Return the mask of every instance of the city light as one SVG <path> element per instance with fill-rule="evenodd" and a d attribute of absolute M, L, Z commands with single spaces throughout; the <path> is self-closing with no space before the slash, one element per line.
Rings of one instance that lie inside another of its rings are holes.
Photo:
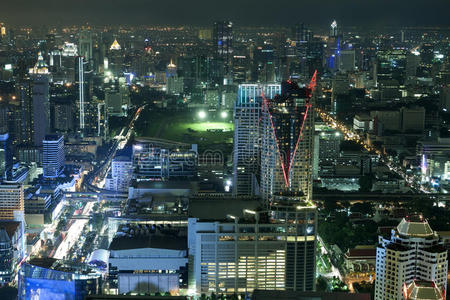
<path fill-rule="evenodd" d="M 206 117 L 207 116 L 205 111 L 199 111 L 198 113 L 198 117 L 201 119 L 205 119 Z"/>
<path fill-rule="evenodd" d="M 228 117 L 228 113 L 226 111 L 222 111 L 221 114 L 221 118 L 225 119 L 226 118 Z"/>

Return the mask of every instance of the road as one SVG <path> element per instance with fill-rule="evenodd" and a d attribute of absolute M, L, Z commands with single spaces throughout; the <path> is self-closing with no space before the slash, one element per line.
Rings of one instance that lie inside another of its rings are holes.
<path fill-rule="evenodd" d="M 78 241 L 84 227 L 89 221 L 88 219 L 76 219 L 72 224 L 68 230 L 64 240 L 60 244 L 54 254 L 52 258 L 58 259 L 62 259 L 66 257 L 70 249 L 74 244 L 74 243 Z M 82 215 L 87 216 L 91 214 L 94 202 L 87 202 L 81 214 Z"/>
<path fill-rule="evenodd" d="M 356 143 L 361 145 L 365 149 L 370 152 L 377 154 L 381 162 L 385 164 L 393 173 L 395 173 L 404 179 L 407 186 L 413 191 L 417 193 L 424 193 L 427 191 L 418 184 L 409 176 L 404 172 L 402 166 L 395 163 L 382 151 L 367 142 L 364 137 L 338 120 L 327 112 L 319 108 L 315 109 L 320 118 L 330 127 L 334 129 L 338 130 L 344 134 L 346 140 L 350 140 Z"/>
<path fill-rule="evenodd" d="M 104 182 L 104 179 L 106 176 L 110 167 L 111 162 L 115 155 L 118 150 L 123 149 L 131 136 L 134 128 L 134 123 L 139 117 L 142 111 L 146 105 L 145 105 L 138 108 L 134 116 L 128 125 L 128 126 L 123 128 L 118 136 L 115 137 L 113 144 L 103 162 L 96 166 L 93 171 L 88 174 L 83 181 L 83 184 L 86 190 L 93 191 L 99 193 L 116 193 L 115 191 L 111 191 L 104 189 L 99 186 L 99 183 Z"/>

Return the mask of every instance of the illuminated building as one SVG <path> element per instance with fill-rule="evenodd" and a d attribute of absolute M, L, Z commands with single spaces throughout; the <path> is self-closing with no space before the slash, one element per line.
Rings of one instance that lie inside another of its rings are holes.
<path fill-rule="evenodd" d="M 8 284 L 14 280 L 14 270 L 17 264 L 24 256 L 25 252 L 24 245 L 25 245 L 24 240 L 24 227 L 23 223 L 15 221 L 0 221 L 0 285 Z"/>
<path fill-rule="evenodd" d="M 133 163 L 131 155 L 131 148 L 130 151 L 124 149 L 116 153 L 116 155 L 111 162 L 111 172 L 106 179 L 105 188 L 109 190 L 120 191 L 128 191 L 129 184 L 132 178 L 133 170 Z"/>
<path fill-rule="evenodd" d="M 187 265 L 188 261 L 187 248 L 186 230 L 166 226 L 147 224 L 129 224 L 120 225 L 109 247 L 109 269 L 110 289 L 117 289 L 119 294 L 128 293 L 161 293 L 178 291 L 181 288 L 186 288 L 187 282 Z"/>
<path fill-rule="evenodd" d="M 16 211 L 24 212 L 24 193 L 22 185 L 14 185 L 2 184 L 0 187 L 0 220 L 14 220 Z"/>
<path fill-rule="evenodd" d="M 111 43 L 110 50 L 121 50 L 121 47 L 116 38 L 112 44 Z"/>
<path fill-rule="evenodd" d="M 64 136 L 54 135 L 47 135 L 43 143 L 43 174 L 44 178 L 53 178 L 58 177 L 61 173 L 64 167 L 65 160 L 64 145 Z"/>
<path fill-rule="evenodd" d="M 63 46 L 62 52 L 62 56 L 65 57 L 74 57 L 78 55 L 78 49 L 77 45 L 73 43 L 65 42 Z"/>
<path fill-rule="evenodd" d="M 233 168 L 233 191 L 234 195 L 253 195 L 257 192 L 256 187 L 256 180 L 259 173 L 260 157 L 261 152 L 260 129 L 261 111 L 262 99 L 261 94 L 263 93 L 269 98 L 274 98 L 281 90 L 281 84 L 275 84 L 260 85 L 256 84 L 240 84 L 238 91 L 238 98 L 235 104 L 234 111 L 234 124 L 235 128 L 234 135 Z"/>
<path fill-rule="evenodd" d="M 4 179 L 8 177 L 8 173 L 10 173 L 13 165 L 13 156 L 11 150 L 11 143 L 10 138 L 8 133 L 2 133 L 4 134 L 0 134 L 0 178 Z"/>
<path fill-rule="evenodd" d="M 213 40 L 216 51 L 217 58 L 223 63 L 224 70 L 224 74 L 227 78 L 229 75 L 231 62 L 233 50 L 233 25 L 231 21 L 227 21 L 214 22 L 213 35 Z"/>
<path fill-rule="evenodd" d="M 79 128 L 82 135 L 83 135 L 85 128 L 85 89 L 84 68 L 84 57 L 80 55 L 77 59 L 78 65 L 78 78 L 79 94 L 78 92 L 79 100 Z"/>
<path fill-rule="evenodd" d="M 81 32 L 80 30 L 78 50 L 79 49 L 78 55 L 84 57 L 85 61 L 89 62 L 93 59 L 93 55 L 92 51 L 93 47 L 92 34 L 90 31 L 86 30 L 82 30 Z"/>
<path fill-rule="evenodd" d="M 445 290 L 439 288 L 434 282 L 430 281 L 415 281 L 415 280 L 409 284 L 409 286 L 404 285 L 403 295 L 404 293 L 404 299 L 409 300 L 442 300 L 446 299 Z"/>
<path fill-rule="evenodd" d="M 73 266 L 66 263 L 62 263 L 50 258 L 34 259 L 27 263 L 22 264 L 19 273 L 18 287 L 19 291 L 18 299 L 22 300 L 31 299 L 64 299 L 83 300 L 87 295 L 94 294 L 99 294 L 101 291 L 101 274 L 96 272 L 85 265 L 79 266 Z"/>
<path fill-rule="evenodd" d="M 403 294 L 404 284 L 409 285 L 415 280 L 434 281 L 438 287 L 443 287 L 446 291 L 447 283 L 447 272 L 448 266 L 447 251 L 441 244 L 440 239 L 437 233 L 433 231 L 427 221 L 420 216 L 415 215 L 404 218 L 399 224 L 396 229 L 393 229 L 390 237 L 386 238 L 380 236 L 377 251 L 375 293 L 375 300 L 394 299 L 400 300 L 403 299 Z"/>
<path fill-rule="evenodd" d="M 50 76 L 47 65 L 44 61 L 42 54 L 38 53 L 38 60 L 34 67 L 29 71 L 32 82 L 32 107 L 33 141 L 35 146 L 41 146 L 44 138 L 50 129 L 50 109 L 49 90 Z"/>
<path fill-rule="evenodd" d="M 317 217 L 316 207 L 305 205 L 297 195 L 277 195 L 270 210 L 259 210 L 257 202 L 246 198 L 218 199 L 210 199 L 216 206 L 201 217 L 188 218 L 188 241 L 190 260 L 189 290 L 193 293 L 199 294 L 206 293 L 222 293 L 227 294 L 251 292 L 256 289 L 273 290 L 314 291 Z M 222 213 L 234 210 L 237 214 L 229 214 L 228 219 L 216 217 L 214 211 L 222 208 Z"/>
<path fill-rule="evenodd" d="M 330 32 L 329 36 L 332 37 L 337 37 L 338 35 L 338 26 L 336 20 L 335 20 L 331 23 L 330 28 Z"/>
<path fill-rule="evenodd" d="M 314 134 L 314 115 L 312 94 L 315 86 L 315 76 L 308 87 L 300 88 L 297 83 L 289 81 L 282 83 L 280 95 L 269 101 L 265 96 L 262 104 L 261 169 L 260 191 L 263 199 L 270 200 L 273 195 L 283 191 L 302 192 L 306 200 L 310 200 L 312 196 L 312 177 Z"/>
<path fill-rule="evenodd" d="M 134 177 L 139 181 L 169 180 L 172 179 L 189 178 L 195 176 L 197 165 L 197 154 L 196 145 L 191 145 L 173 142 L 155 141 L 142 139 L 138 139 L 133 148 L 133 161 Z"/>

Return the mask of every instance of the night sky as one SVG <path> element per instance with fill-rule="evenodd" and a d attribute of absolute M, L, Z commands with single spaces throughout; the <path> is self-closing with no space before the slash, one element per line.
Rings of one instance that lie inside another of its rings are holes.
<path fill-rule="evenodd" d="M 333 19 L 337 19 L 340 24 L 351 25 L 392 25 L 409 26 L 450 25 L 450 0 L 293 0 L 289 1 L 283 0 L 181 0 L 79 0 L 0 0 L 0 21 L 18 25 L 25 24 L 29 25 L 48 24 L 76 24 L 88 22 L 95 24 L 180 24 L 205 25 L 219 19 L 230 19 L 238 24 L 247 25 L 277 24 L 282 25 L 289 25 L 300 21 L 312 25 L 321 25 L 329 23 Z"/>

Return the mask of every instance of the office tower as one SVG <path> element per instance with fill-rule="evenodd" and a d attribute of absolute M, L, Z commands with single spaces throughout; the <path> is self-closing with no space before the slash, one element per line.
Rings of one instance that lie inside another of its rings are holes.
<path fill-rule="evenodd" d="M 376 300 L 392 299 L 403 300 L 403 294 L 404 284 L 408 285 L 415 280 L 434 281 L 438 287 L 443 287 L 445 291 L 447 287 L 447 272 L 448 266 L 447 251 L 440 243 L 438 234 L 432 230 L 427 220 L 420 216 L 414 215 L 403 218 L 395 230 L 393 229 L 390 237 L 379 237 L 379 246 L 377 247 L 376 270 L 375 295 Z"/>
<path fill-rule="evenodd" d="M 214 48 L 215 48 L 216 56 L 223 64 L 224 70 L 224 74 L 226 77 L 230 75 L 230 70 L 231 72 L 230 66 L 232 57 L 233 49 L 233 34 L 232 30 L 233 24 L 229 21 L 214 22 L 213 34 Z"/>
<path fill-rule="evenodd" d="M 77 56 L 78 84 L 78 93 L 79 99 L 78 103 L 79 109 L 79 129 L 82 135 L 83 135 L 85 128 L 85 89 L 84 68 L 84 58 L 83 56 L 79 56 L 78 58 Z"/>
<path fill-rule="evenodd" d="M 90 63 L 93 58 L 92 49 L 93 49 L 93 45 L 92 34 L 90 31 L 86 30 L 81 30 L 83 31 L 80 31 L 79 39 L 78 52 L 79 56 L 82 56 L 86 62 Z"/>
<path fill-rule="evenodd" d="M 312 187 L 313 148 L 314 142 L 314 117 L 312 93 L 316 83 L 316 73 L 308 87 L 300 88 L 296 82 L 288 81 L 282 83 L 281 94 L 271 99 L 264 98 L 262 108 L 262 125 L 261 174 L 261 194 L 264 200 L 269 200 L 274 195 L 283 191 L 302 192 L 307 200 L 311 200 Z"/>
<path fill-rule="evenodd" d="M 190 261 L 189 289 L 198 294 L 207 293 L 222 293 L 226 294 L 243 293 L 250 293 L 257 289 L 268 290 L 278 290 L 309 291 L 314 290 L 317 217 L 317 209 L 303 202 L 301 197 L 291 194 L 275 196 L 272 205 L 269 210 L 259 207 L 256 201 L 246 198 L 212 199 L 210 204 L 205 204 L 204 198 L 201 203 L 212 209 L 206 214 L 196 216 L 195 209 L 193 211 L 194 216 L 188 219 L 188 242 Z M 216 214 L 216 210 L 230 212 L 232 207 L 235 213 L 228 214 L 228 221 Z"/>
<path fill-rule="evenodd" d="M 10 283 L 14 270 L 13 260 L 14 252 L 13 245 L 11 240 L 5 228 L 0 228 L 0 284 Z"/>
<path fill-rule="evenodd" d="M 256 184 L 256 179 L 259 172 L 261 150 L 260 131 L 261 108 L 262 102 L 261 94 L 263 93 L 271 99 L 281 92 L 281 84 L 268 84 L 264 85 L 252 84 L 240 84 L 238 91 L 238 98 L 235 104 L 234 111 L 234 123 L 235 127 L 234 138 L 233 165 L 233 195 L 253 195 L 257 193 Z"/>
<path fill-rule="evenodd" d="M 31 145 L 33 140 L 33 113 L 32 106 L 33 102 L 32 99 L 32 80 L 21 80 L 17 86 L 18 90 L 17 91 L 20 103 L 20 111 L 21 123 L 18 140 L 20 144 L 24 144 Z"/>
<path fill-rule="evenodd" d="M 414 281 L 408 286 L 404 285 L 403 294 L 405 300 L 442 300 L 446 299 L 446 291 L 435 284 L 435 282 L 429 281 Z"/>
<path fill-rule="evenodd" d="M 64 136 L 54 135 L 47 135 L 43 143 L 43 174 L 44 178 L 54 178 L 58 177 L 61 173 L 64 167 L 65 156 L 64 149 Z"/>
<path fill-rule="evenodd" d="M 338 57 L 339 65 L 339 69 L 341 72 L 345 72 L 354 71 L 355 67 L 355 50 L 353 49 L 347 49 L 345 50 L 341 50 Z"/>
<path fill-rule="evenodd" d="M 44 61 L 41 53 L 39 53 L 37 62 L 33 68 L 29 71 L 32 82 L 32 95 L 33 139 L 34 146 L 41 146 L 44 138 L 50 129 L 50 111 L 49 90 L 50 76 L 47 65 Z"/>
<path fill-rule="evenodd" d="M 14 185 L 0 184 L 0 220 L 15 220 L 15 211 L 21 211 L 23 214 L 24 208 L 24 194 L 22 185 Z"/>
<path fill-rule="evenodd" d="M 335 20 L 331 23 L 330 28 L 330 32 L 329 36 L 332 37 L 337 37 L 338 35 L 338 26 L 336 20 Z"/>
<path fill-rule="evenodd" d="M 1 178 L 5 179 L 10 172 L 13 164 L 13 158 L 11 150 L 11 143 L 10 138 L 8 133 L 2 133 L 4 134 L 0 134 L 0 178 Z"/>

